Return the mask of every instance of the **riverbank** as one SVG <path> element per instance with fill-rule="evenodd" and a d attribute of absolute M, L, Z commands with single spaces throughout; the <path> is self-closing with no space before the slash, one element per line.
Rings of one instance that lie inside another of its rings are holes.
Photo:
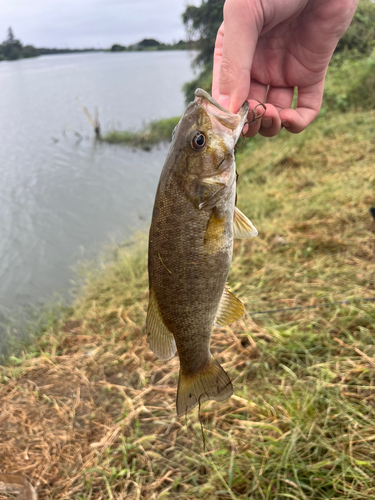
<path fill-rule="evenodd" d="M 374 415 L 375 307 L 371 301 L 251 316 L 226 328 L 214 329 L 211 350 L 233 379 L 234 395 L 228 402 L 206 402 L 200 411 L 207 445 L 204 452 L 197 411 L 190 413 L 187 419 L 176 419 L 175 407 L 178 361 L 176 357 L 167 363 L 156 359 L 148 347 L 145 331 L 148 292 L 145 237 L 136 249 L 117 248 L 98 271 L 87 271 L 87 282 L 78 300 L 63 320 L 52 322 L 45 332 L 0 370 L 0 467 L 3 472 L 23 472 L 38 489 L 39 498 L 93 499 L 148 498 L 227 498 L 370 499 L 375 493 Z M 297 137 L 284 132 L 274 139 L 257 138 L 244 145 L 238 157 L 238 206 L 259 229 L 259 237 L 236 243 L 229 281 L 232 289 L 244 303 L 248 312 L 375 297 L 375 226 L 368 209 L 374 205 L 375 111 L 342 114 L 328 113 Z"/>
<path fill-rule="evenodd" d="M 162 142 L 170 142 L 173 131 L 179 121 L 180 117 L 179 116 L 170 118 L 151 121 L 151 122 L 145 125 L 138 131 L 122 130 L 111 130 L 105 133 L 101 139 L 103 141 L 112 144 L 121 144 L 142 149 L 148 151 L 150 151 L 153 146 Z"/>

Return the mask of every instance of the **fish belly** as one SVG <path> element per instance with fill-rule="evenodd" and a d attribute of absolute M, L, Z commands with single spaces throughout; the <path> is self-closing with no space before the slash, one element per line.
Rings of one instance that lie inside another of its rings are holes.
<path fill-rule="evenodd" d="M 221 297 L 224 289 L 232 257 L 233 237 L 232 220 L 230 216 L 230 202 L 234 206 L 234 193 L 232 199 L 226 201 L 226 208 L 217 207 L 213 210 L 199 211 L 187 198 L 177 197 L 180 202 L 172 204 L 166 202 L 163 196 L 155 206 L 154 215 L 150 232 L 149 263 L 150 288 L 155 295 L 163 321 L 168 329 L 174 336 L 180 360 L 182 372 L 188 375 L 196 373 L 207 365 L 211 358 L 209 347 L 212 328 Z"/>

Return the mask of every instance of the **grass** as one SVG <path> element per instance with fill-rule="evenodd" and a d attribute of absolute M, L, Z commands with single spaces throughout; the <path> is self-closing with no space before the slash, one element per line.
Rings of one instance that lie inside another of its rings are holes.
<path fill-rule="evenodd" d="M 327 73 L 323 105 L 327 109 L 333 109 L 341 111 L 347 111 L 351 109 L 358 109 L 367 110 L 375 108 L 375 48 L 370 56 L 362 58 L 352 56 L 348 58 L 348 54 L 334 56 L 334 57 Z"/>
<path fill-rule="evenodd" d="M 375 492 L 375 306 L 370 302 L 251 316 L 254 311 L 375 296 L 375 223 L 368 212 L 375 199 L 375 111 L 325 115 L 297 137 L 284 132 L 274 139 L 258 138 L 246 144 L 238 157 L 239 182 L 238 204 L 259 230 L 259 237 L 236 243 L 229 280 L 233 291 L 245 304 L 250 316 L 232 326 L 213 330 L 212 350 L 233 379 L 234 395 L 227 402 L 206 402 L 200 413 L 207 445 L 204 450 L 197 410 L 182 419 L 176 418 L 175 403 L 179 359 L 175 358 L 166 363 L 154 358 L 144 334 L 148 294 L 145 240 L 131 253 L 119 247 L 98 271 L 88 271 L 86 285 L 71 312 L 64 319 L 52 324 L 43 335 L 0 368 L 0 472 L 23 472 L 37 488 L 39 499 L 226 499 L 273 500 L 374 499 Z"/>
<path fill-rule="evenodd" d="M 112 130 L 106 133 L 101 139 L 106 142 L 116 144 L 122 144 L 150 151 L 151 147 L 161 142 L 170 142 L 171 136 L 174 129 L 179 121 L 180 117 L 173 117 L 170 118 L 152 121 L 148 124 L 138 131 L 128 131 Z"/>

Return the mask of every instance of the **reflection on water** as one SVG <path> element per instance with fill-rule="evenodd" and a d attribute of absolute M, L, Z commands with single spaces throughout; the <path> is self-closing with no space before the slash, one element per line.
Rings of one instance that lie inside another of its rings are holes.
<path fill-rule="evenodd" d="M 144 227 L 150 217 L 158 178 L 166 153 L 166 145 L 149 153 L 93 142 L 93 132 L 76 100 L 77 96 L 91 110 L 98 106 L 101 125 L 104 130 L 114 125 L 123 128 L 136 128 L 148 120 L 182 114 L 184 107 L 181 85 L 192 77 L 189 54 L 185 52 L 148 53 L 105 53 L 47 56 L 34 59 L 0 63 L 0 311 L 27 302 L 36 302 L 58 290 L 65 290 L 72 276 L 69 267 L 77 261 L 83 247 L 90 257 L 114 238 L 118 240 L 128 236 L 134 228 Z M 63 133 L 66 126 L 78 132 L 85 138 L 79 142 L 72 132 Z"/>

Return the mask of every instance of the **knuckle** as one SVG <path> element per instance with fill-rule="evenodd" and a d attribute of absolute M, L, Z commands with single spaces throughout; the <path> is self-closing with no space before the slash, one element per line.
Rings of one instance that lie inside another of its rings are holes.
<path fill-rule="evenodd" d="M 232 61 L 228 58 L 223 55 L 222 58 L 220 72 L 220 76 L 219 80 L 220 82 L 220 86 L 224 88 L 230 87 L 232 83 L 235 78 L 235 70 Z"/>
<path fill-rule="evenodd" d="M 223 84 L 231 83 L 234 81 L 238 82 L 245 78 L 249 79 L 249 68 L 242 68 L 237 66 L 234 61 L 234 58 L 230 58 L 224 54 L 222 56 L 220 74 L 220 83 Z"/>
<path fill-rule="evenodd" d="M 247 0 L 225 0 L 223 11 L 224 15 L 224 20 L 226 16 L 237 16 L 235 17 L 242 20 L 244 16 L 248 17 L 251 6 L 254 1 L 250 2 Z M 242 16 L 240 17 L 238 18 L 238 16 Z"/>
<path fill-rule="evenodd" d="M 257 25 L 262 22 L 264 17 L 263 13 L 262 4 L 259 0 L 226 0 L 224 4 L 223 13 L 224 17 L 224 21 L 229 18 L 236 19 L 236 23 L 241 26 L 241 25 L 245 26 L 249 23 L 251 24 L 255 22 L 256 26 Z"/>
<path fill-rule="evenodd" d="M 220 76 L 222 80 L 230 80 L 234 77 L 236 72 L 235 68 L 231 59 L 224 55 L 222 56 L 221 67 L 221 72 Z"/>

